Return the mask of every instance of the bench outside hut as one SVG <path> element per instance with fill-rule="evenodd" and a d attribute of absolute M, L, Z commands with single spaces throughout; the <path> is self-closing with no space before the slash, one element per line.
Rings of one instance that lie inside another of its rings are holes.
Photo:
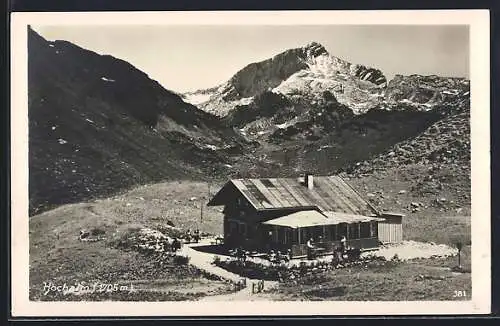
<path fill-rule="evenodd" d="M 211 206 L 224 205 L 224 244 L 229 247 L 242 247 L 254 251 L 267 252 L 274 250 L 291 253 L 292 258 L 306 255 L 306 242 L 312 237 L 316 247 L 321 249 L 324 254 L 331 253 L 340 243 L 341 237 L 346 236 L 346 246 L 363 250 L 376 248 L 381 243 L 380 234 L 384 236 L 384 242 L 401 242 L 402 232 L 391 232 L 391 236 L 387 236 L 387 230 L 401 230 L 402 215 L 393 213 L 386 215 L 367 201 L 351 186 L 339 176 L 314 176 L 308 174 L 298 178 L 233 179 L 227 182 L 207 204 Z"/>

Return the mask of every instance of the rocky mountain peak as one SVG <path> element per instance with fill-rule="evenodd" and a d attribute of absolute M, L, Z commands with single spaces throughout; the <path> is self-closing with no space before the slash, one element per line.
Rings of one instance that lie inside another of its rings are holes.
<path fill-rule="evenodd" d="M 304 54 L 308 57 L 316 57 L 322 55 L 327 55 L 329 54 L 325 47 L 321 44 L 319 42 L 313 41 L 303 46 Z"/>

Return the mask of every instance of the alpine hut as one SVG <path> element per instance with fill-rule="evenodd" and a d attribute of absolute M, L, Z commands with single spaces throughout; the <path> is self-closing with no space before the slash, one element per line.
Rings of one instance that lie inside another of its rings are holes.
<path fill-rule="evenodd" d="M 324 254 L 331 253 L 340 243 L 340 239 L 345 238 L 348 247 L 364 250 L 375 248 L 382 242 L 401 242 L 402 233 L 393 230 L 401 230 L 402 215 L 393 214 L 386 215 L 361 197 L 358 192 L 339 176 L 315 176 L 308 174 L 298 178 L 233 179 L 226 183 L 209 202 L 208 206 L 224 206 L 224 243 L 230 247 L 244 247 L 251 250 L 262 251 L 277 250 L 290 252 L 292 257 L 306 256 L 306 242 L 312 238 L 316 246 L 322 248 Z M 391 236 L 385 236 L 390 231 Z"/>

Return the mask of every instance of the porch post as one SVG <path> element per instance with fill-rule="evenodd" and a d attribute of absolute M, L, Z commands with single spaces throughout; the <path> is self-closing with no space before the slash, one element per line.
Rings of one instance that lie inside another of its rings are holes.
<path fill-rule="evenodd" d="M 298 243 L 300 246 L 301 242 L 301 238 L 300 227 L 297 228 Z"/>
<path fill-rule="evenodd" d="M 358 223 L 358 236 L 360 240 L 361 238 L 361 231 L 360 233 L 361 229 L 361 223 Z"/>
<path fill-rule="evenodd" d="M 322 237 L 324 242 L 325 242 L 327 241 L 326 236 L 326 227 L 327 226 L 323 225 L 323 237 Z"/>

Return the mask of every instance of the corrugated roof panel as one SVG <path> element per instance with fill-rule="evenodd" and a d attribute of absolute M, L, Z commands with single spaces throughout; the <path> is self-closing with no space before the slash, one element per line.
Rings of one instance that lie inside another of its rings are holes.
<path fill-rule="evenodd" d="M 339 178 L 335 177 L 331 178 L 328 178 L 330 186 L 335 190 L 338 195 L 344 202 L 349 208 L 353 213 L 360 213 L 359 208 L 359 206 L 353 201 L 353 197 L 354 193 L 351 189 L 344 189 L 342 186 L 341 182 L 339 182 Z"/>
<path fill-rule="evenodd" d="M 242 182 L 245 180 L 234 179 L 232 180 L 231 180 L 236 187 L 241 190 L 247 190 L 247 189 L 244 183 Z"/>
<path fill-rule="evenodd" d="M 321 210 L 329 210 L 330 208 L 330 206 L 327 200 L 321 197 L 317 192 L 315 188 L 315 187 L 311 190 L 304 186 L 303 188 L 305 188 L 303 191 L 308 194 L 311 198 L 311 202 L 318 204 L 318 206 L 320 209 Z"/>
<path fill-rule="evenodd" d="M 245 184 L 248 190 L 254 198 L 266 208 L 272 208 L 275 204 L 271 203 L 267 197 L 259 191 L 259 189 L 250 181 L 252 180 L 245 180 Z"/>
<path fill-rule="evenodd" d="M 342 211 L 348 213 L 355 213 L 356 211 L 349 203 L 348 199 L 343 196 L 336 186 L 331 180 L 327 179 L 324 179 L 320 181 L 322 181 L 324 186 L 333 194 L 331 197 L 334 202 L 335 200 L 336 206 L 339 208 L 336 210 Z"/>
<path fill-rule="evenodd" d="M 287 206 L 290 207 L 300 206 L 300 204 L 286 188 L 282 185 L 278 179 L 273 178 L 268 180 L 274 185 L 274 190 L 273 188 L 274 193 L 278 192 L 281 196 L 282 200 L 286 202 Z"/>
<path fill-rule="evenodd" d="M 378 209 L 376 208 L 362 197 L 351 185 L 346 182 L 347 181 L 342 180 L 345 186 L 349 188 L 355 193 L 356 197 L 356 199 L 360 205 L 366 213 L 368 215 L 372 215 L 374 214 L 379 215 Z"/>
<path fill-rule="evenodd" d="M 260 209 L 264 208 L 263 206 L 248 189 L 245 185 L 241 180 L 232 180 L 233 183 L 237 188 L 249 201 L 256 209 Z"/>
<path fill-rule="evenodd" d="M 335 199 L 335 196 L 331 189 L 326 185 L 325 186 L 325 181 L 323 178 L 319 179 L 319 177 L 317 181 L 316 179 L 316 184 L 315 186 L 316 190 L 320 196 L 324 198 L 328 198 L 328 205 L 329 203 L 327 210 L 331 210 L 334 211 L 340 209 L 340 207 Z"/>
<path fill-rule="evenodd" d="M 334 177 L 336 185 L 338 186 L 340 191 L 344 194 L 349 197 L 350 202 L 356 207 L 357 207 L 357 212 L 360 213 L 365 213 L 371 211 L 371 209 L 369 209 L 369 205 L 342 179 L 338 177 Z"/>
<path fill-rule="evenodd" d="M 318 188 L 317 186 L 317 191 L 323 198 L 327 198 L 329 202 L 329 208 L 325 210 L 333 211 L 340 210 L 344 210 L 348 209 L 348 208 L 342 198 L 339 198 L 338 194 L 331 185 L 327 178 L 318 178 L 317 182 Z"/>
<path fill-rule="evenodd" d="M 259 179 L 251 179 L 252 182 L 260 192 L 261 193 L 266 197 L 267 201 L 271 203 L 271 204 L 274 208 L 285 207 L 286 207 L 277 197 L 273 195 Z"/>
<path fill-rule="evenodd" d="M 295 194 L 297 194 L 302 198 L 303 198 L 306 203 L 306 205 L 310 205 L 313 204 L 318 205 L 318 204 L 311 195 L 309 191 L 304 191 L 308 188 L 304 185 L 296 183 L 292 181 L 288 183 L 288 184 Z"/>
<path fill-rule="evenodd" d="M 278 199 L 281 205 L 281 207 L 292 207 L 295 205 L 287 199 L 290 198 L 287 196 L 288 192 L 285 192 L 278 190 L 274 187 L 272 188 L 268 188 L 268 190 L 274 197 Z"/>
<path fill-rule="evenodd" d="M 283 185 L 285 189 L 289 191 L 290 195 L 291 195 L 298 201 L 300 206 L 312 206 L 310 201 L 306 200 L 294 187 L 292 182 L 295 180 L 291 179 L 280 179 L 282 185 Z"/>

